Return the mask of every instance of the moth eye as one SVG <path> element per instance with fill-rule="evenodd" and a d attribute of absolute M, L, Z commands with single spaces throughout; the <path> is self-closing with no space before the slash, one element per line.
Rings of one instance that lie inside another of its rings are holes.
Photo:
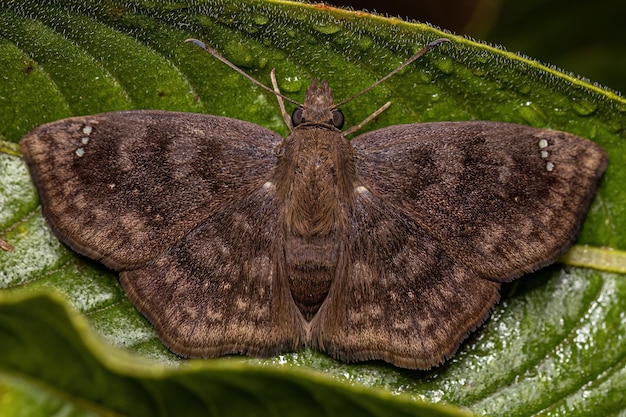
<path fill-rule="evenodd" d="M 302 116 L 303 114 L 303 109 L 301 108 L 296 108 L 293 112 L 291 118 L 293 126 L 295 127 L 301 124 L 304 120 Z"/>
<path fill-rule="evenodd" d="M 332 125 L 336 127 L 338 129 L 342 129 L 342 128 L 344 124 L 344 116 L 340 109 L 336 109 L 332 111 Z"/>

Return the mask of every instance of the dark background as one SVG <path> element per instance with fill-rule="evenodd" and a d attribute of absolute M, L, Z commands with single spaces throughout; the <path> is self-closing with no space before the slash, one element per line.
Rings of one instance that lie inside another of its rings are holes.
<path fill-rule="evenodd" d="M 586 77 L 592 81 L 626 94 L 626 1 L 608 0 L 587 1 L 576 0 L 363 0 L 327 0 L 330 5 L 349 6 L 355 9 L 373 11 L 386 15 L 430 23 L 441 28 L 495 44 L 503 45 L 509 51 L 522 53 L 545 63 L 555 65 L 563 70 Z"/>

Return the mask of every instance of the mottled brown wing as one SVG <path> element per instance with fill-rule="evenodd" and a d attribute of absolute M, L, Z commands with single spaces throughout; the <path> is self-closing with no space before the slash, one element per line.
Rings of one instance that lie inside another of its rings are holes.
<path fill-rule="evenodd" d="M 284 257 L 277 227 L 279 214 L 273 200 L 273 188 L 261 186 L 250 194 L 246 193 L 231 202 L 237 210 L 227 207 L 182 238 L 175 246 L 165 252 L 153 263 L 141 269 L 121 273 L 120 280 L 128 296 L 142 313 L 153 323 L 164 343 L 173 351 L 183 356 L 198 357 L 211 357 L 234 353 L 258 356 L 268 356 L 298 348 L 305 340 L 304 321 L 292 299 L 284 271 Z"/>
<path fill-rule="evenodd" d="M 393 205 L 396 211 L 412 219 L 440 243 L 449 255 L 483 277 L 499 280 L 507 280 L 535 270 L 553 262 L 573 243 L 595 193 L 599 180 L 607 165 L 607 154 L 593 142 L 567 133 L 505 123 L 487 122 L 446 122 L 395 126 L 362 135 L 351 141 L 358 154 L 357 174 L 369 191 Z"/>
<path fill-rule="evenodd" d="M 66 119 L 35 128 L 21 140 L 21 148 L 39 192 L 45 216 L 57 235 L 72 248 L 117 270 L 131 269 L 148 263 L 215 212 L 226 209 L 234 197 L 248 189 L 261 187 L 269 178 L 276 161 L 275 147 L 282 141 L 279 135 L 254 124 L 227 118 L 196 114 L 155 111 L 125 111 Z"/>
<path fill-rule="evenodd" d="M 296 348 L 304 338 L 302 318 L 292 301 L 280 267 L 284 262 L 276 245 L 278 212 L 270 180 L 276 161 L 276 147 L 283 141 L 277 134 L 259 126 L 232 119 L 197 114 L 151 111 L 128 111 L 67 119 L 37 128 L 23 138 L 21 147 L 39 191 L 45 215 L 58 236 L 76 250 L 121 272 L 120 280 L 131 301 L 155 326 L 161 338 L 174 352 L 186 356 L 214 356 L 231 353 L 268 355 Z"/>
<path fill-rule="evenodd" d="M 311 345 L 338 359 L 349 362 L 364 360 L 381 359 L 400 367 L 426 369 L 441 363 L 453 354 L 462 340 L 485 319 L 490 309 L 499 297 L 500 283 L 481 278 L 447 254 L 443 246 L 420 226 L 399 212 L 397 207 L 370 192 L 356 194 L 352 213 L 351 236 L 341 257 L 341 266 L 327 298 L 311 323 Z"/>
<path fill-rule="evenodd" d="M 499 296 L 500 283 L 553 262 L 573 241 L 587 210 L 607 161 L 605 153 L 591 142 L 566 134 L 507 124 L 477 122 L 473 123 L 442 123 L 396 126 L 365 134 L 352 141 L 357 153 L 357 174 L 361 183 L 355 189 L 349 236 L 341 255 L 340 268 L 326 300 L 311 325 L 311 344 L 335 357 L 348 361 L 381 359 L 401 367 L 426 369 L 438 364 L 454 353 L 465 336 L 482 322 Z"/>

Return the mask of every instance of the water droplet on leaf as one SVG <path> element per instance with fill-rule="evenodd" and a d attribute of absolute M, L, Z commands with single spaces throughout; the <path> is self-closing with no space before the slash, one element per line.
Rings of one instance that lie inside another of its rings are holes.
<path fill-rule="evenodd" d="M 261 26 L 266 24 L 269 22 L 269 18 L 267 16 L 263 15 L 255 15 L 253 19 L 254 23 Z"/>
<path fill-rule="evenodd" d="M 437 60 L 435 63 L 436 67 L 445 74 L 452 74 L 454 71 L 454 62 L 450 59 L 440 59 L 442 60 Z"/>
<path fill-rule="evenodd" d="M 483 68 L 474 68 L 472 71 L 472 72 L 475 76 L 482 77 L 486 74 L 486 70 Z"/>
<path fill-rule="evenodd" d="M 538 127 L 545 126 L 547 121 L 545 116 L 531 101 L 527 101 L 518 108 L 518 112 L 523 119 L 532 126 Z"/>
<path fill-rule="evenodd" d="M 589 101 L 585 100 L 574 99 L 572 102 L 572 107 L 575 112 L 579 115 L 584 116 L 588 116 L 595 112 L 596 108 L 595 104 Z"/>
<path fill-rule="evenodd" d="M 364 36 L 359 40 L 358 44 L 358 48 L 363 51 L 370 49 L 374 43 L 372 38 L 367 36 Z"/>
<path fill-rule="evenodd" d="M 283 78 L 280 82 L 280 88 L 282 92 L 295 93 L 301 91 L 303 85 L 302 80 L 298 75 L 293 77 L 287 77 Z"/>
<path fill-rule="evenodd" d="M 323 33 L 328 35 L 337 33 L 338 32 L 342 29 L 341 26 L 331 22 L 327 22 L 323 23 L 317 23 L 313 25 L 313 28 L 319 32 Z"/>
<path fill-rule="evenodd" d="M 230 43 L 225 46 L 225 54 L 231 62 L 240 67 L 249 68 L 264 68 L 267 64 L 268 61 L 266 57 L 261 56 L 246 45 L 243 45 L 239 43 Z"/>

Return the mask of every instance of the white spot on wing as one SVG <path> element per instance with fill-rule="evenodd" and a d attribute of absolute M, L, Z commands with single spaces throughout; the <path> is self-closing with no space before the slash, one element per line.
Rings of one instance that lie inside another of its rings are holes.
<path fill-rule="evenodd" d="M 85 152 L 83 148 L 81 147 L 82 148 L 77 148 L 75 152 L 78 157 L 82 157 L 83 156 Z"/>
<path fill-rule="evenodd" d="M 273 182 L 269 181 L 268 181 L 264 183 L 262 187 L 265 190 L 271 190 L 275 188 L 275 184 Z"/>
<path fill-rule="evenodd" d="M 89 137 L 86 136 L 81 138 L 81 142 L 85 145 L 89 143 Z"/>
<path fill-rule="evenodd" d="M 360 194 L 368 193 L 370 191 L 367 188 L 361 185 L 362 186 L 357 186 L 354 191 Z"/>
<path fill-rule="evenodd" d="M 540 139 L 538 143 L 538 147 L 539 147 L 541 151 L 540 152 L 541 158 L 546 159 L 550 156 L 550 153 L 546 149 L 549 145 L 549 143 L 547 139 Z M 550 172 L 553 171 L 555 166 L 553 162 L 547 161 L 545 167 L 546 171 Z"/>
<path fill-rule="evenodd" d="M 92 127 L 89 125 L 85 125 L 82 130 L 85 135 L 90 135 L 92 131 Z"/>

